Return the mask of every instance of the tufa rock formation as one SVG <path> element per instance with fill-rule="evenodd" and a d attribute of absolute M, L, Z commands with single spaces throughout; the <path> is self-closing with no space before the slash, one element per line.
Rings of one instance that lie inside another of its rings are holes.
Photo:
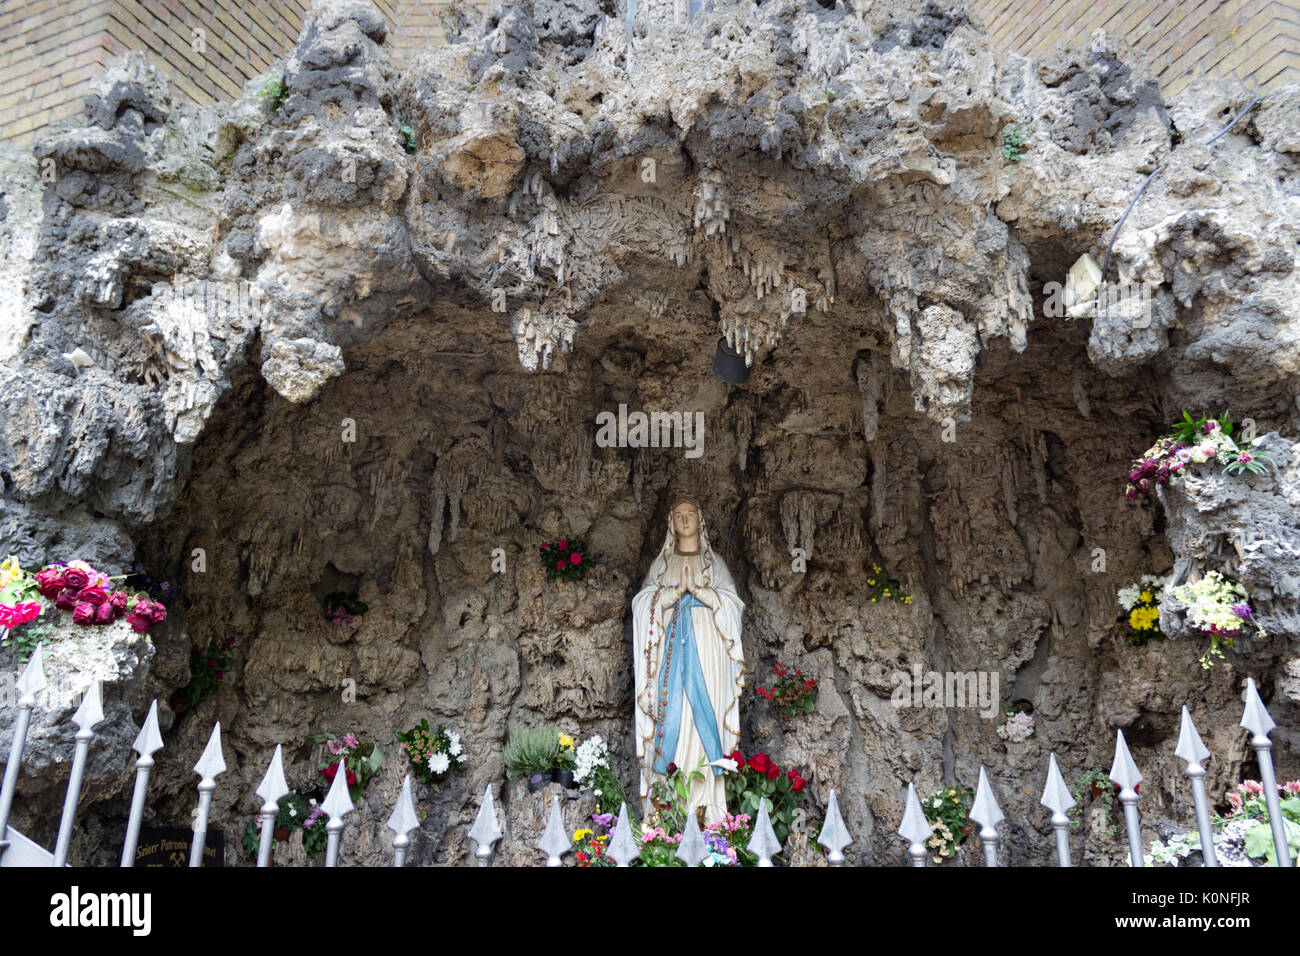
<path fill-rule="evenodd" d="M 228 768 L 213 799 L 213 822 L 235 846 L 274 745 L 283 742 L 291 785 L 319 790 L 309 734 L 355 730 L 390 755 L 344 833 L 343 863 L 381 863 L 390 835 L 383 828 L 407 767 L 391 735 L 426 717 L 461 730 L 470 762 L 438 795 L 417 786 L 425 816 L 410 861 L 465 864 L 478 797 L 505 777 L 501 749 L 510 725 L 549 722 L 608 739 L 626 787 L 632 784 L 630 601 L 661 538 L 670 487 L 694 491 L 746 602 L 747 683 L 763 685 L 780 659 L 822 681 L 815 714 L 785 722 L 750 692 L 742 699 L 742 741 L 810 779 L 803 829 L 814 832 L 832 786 L 854 837 L 851 863 L 897 864 L 904 787 L 973 784 L 983 764 L 1002 802 L 1007 862 L 1047 864 L 1053 841 L 1038 800 L 1050 750 L 1068 777 L 1109 760 L 1120 728 L 1144 774 L 1143 814 L 1191 819 L 1189 792 L 1172 748 L 1186 703 L 1213 753 L 1208 782 L 1216 798 L 1254 768 L 1240 719 L 1243 678 L 1253 675 L 1273 713 L 1280 778 L 1300 777 L 1300 322 L 1295 223 L 1300 219 L 1300 88 L 1273 93 L 1211 144 L 1252 98 L 1236 83 L 1206 82 L 1167 103 L 1143 66 L 1104 35 L 1039 62 L 994 56 L 980 27 L 957 10 L 880 3 L 859 14 L 791 0 L 705 6 L 689 27 L 599 0 L 517 2 L 465 17 L 449 46 L 423 51 L 400 76 L 386 54 L 384 20 L 363 0 L 318 0 L 284 64 L 223 110 L 180 104 L 139 54 L 115 60 L 87 100 L 84 125 L 45 137 L 30 157 L 8 153 L 0 239 L 1 549 L 30 565 L 80 556 L 115 574 L 138 560 L 181 587 L 154 647 L 105 697 L 118 703 L 102 731 L 127 744 L 149 704 L 188 682 L 189 646 L 236 635 L 239 663 L 217 694 L 166 725 L 146 823 L 184 824 L 195 805 L 193 764 L 220 718 Z M 1185 575 L 1227 567 L 1245 584 L 1269 637 L 1243 640 L 1210 672 L 1196 665 L 1205 643 L 1169 605 L 1161 620 L 1173 640 L 1132 649 L 1116 632 L 1116 591 L 1146 573 Z M 1123 500 L 1124 472 L 1184 409 L 1252 418 L 1281 466 L 1266 476 L 1180 478 L 1149 503 Z M 913 669 L 996 673 L 999 703 L 1032 700 L 1038 736 L 1011 745 L 976 708 L 895 708 L 895 674 Z M 1046 289 L 1085 251 L 1151 300 L 1150 316 L 1065 318 Z M 595 445 L 597 413 L 628 409 L 704 413 L 704 452 Z M 116 779 L 96 777 L 73 862 L 115 862 L 131 777 L 120 753 Z M 51 844 L 67 760 L 42 744 L 20 789 L 14 825 Z M 543 802 L 502 786 L 510 860 L 537 862 Z M 588 540 L 590 571 L 581 582 L 549 582 L 534 549 L 565 534 Z M 709 369 L 720 336 L 752 366 L 746 384 L 726 387 Z M 337 626 L 321 603 L 335 589 L 356 591 L 371 610 Z M 876 563 L 913 593 L 912 604 L 870 601 Z M 1080 832 L 1090 863 L 1123 859 L 1104 829 Z M 1002 135 L 1010 124 L 1029 128 L 1021 160 L 1004 157 Z M 1106 255 L 1112 232 L 1142 183 L 1158 169 Z"/>

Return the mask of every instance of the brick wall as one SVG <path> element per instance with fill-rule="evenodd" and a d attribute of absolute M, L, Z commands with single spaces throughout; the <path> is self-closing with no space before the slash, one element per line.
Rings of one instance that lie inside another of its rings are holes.
<path fill-rule="evenodd" d="M 247 80 L 265 73 L 296 42 L 310 0 L 0 0 L 0 139 L 29 145 L 45 128 L 79 114 L 88 79 L 100 70 L 109 58 L 128 49 L 142 49 L 171 82 L 173 94 L 202 104 L 228 102 L 238 96 Z M 394 28 L 399 0 L 377 0 L 376 5 Z"/>
<path fill-rule="evenodd" d="M 1090 32 L 1099 27 L 1146 54 L 1167 96 L 1176 93 L 1201 76 L 1234 76 L 1261 91 L 1270 91 L 1285 82 L 1300 82 L 1300 1 L 1253 0 L 1018 0 L 972 0 L 966 9 L 987 28 L 997 49 L 1034 56 L 1063 45 L 1085 46 Z"/>

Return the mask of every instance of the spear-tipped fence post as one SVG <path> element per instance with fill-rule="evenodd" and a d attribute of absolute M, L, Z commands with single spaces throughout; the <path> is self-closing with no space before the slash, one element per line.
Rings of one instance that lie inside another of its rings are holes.
<path fill-rule="evenodd" d="M 934 832 L 922 810 L 913 784 L 909 783 L 903 818 L 897 833 L 909 842 L 909 853 L 914 867 L 925 867 L 927 854 L 926 843 Z"/>
<path fill-rule="evenodd" d="M 343 817 L 354 809 L 347 783 L 347 771 L 345 758 L 340 756 L 334 779 L 322 805 L 322 810 L 330 816 L 326 825 L 327 835 L 327 845 L 325 867 L 336 867 L 341 839 L 341 832 L 344 826 Z"/>
<path fill-rule="evenodd" d="M 261 827 L 257 867 L 264 868 L 269 867 L 276 819 L 278 814 L 278 802 L 290 792 L 284 776 L 281 745 L 277 744 L 272 760 L 256 792 L 265 802 L 260 810 Z"/>
<path fill-rule="evenodd" d="M 18 785 L 18 771 L 22 769 L 22 750 L 27 746 L 27 728 L 31 722 L 31 709 L 36 707 L 36 695 L 45 690 L 45 672 L 42 645 L 38 644 L 18 679 L 18 718 L 13 725 L 13 741 L 9 745 L 9 762 L 4 765 L 4 783 L 0 785 L 0 857 L 9 847 L 9 810 L 13 805 L 13 791 Z"/>
<path fill-rule="evenodd" d="M 1202 764 L 1212 755 L 1199 736 L 1188 709 L 1185 704 L 1182 708 L 1180 732 L 1174 754 L 1186 762 L 1185 772 L 1190 780 L 1204 867 L 1218 867 L 1214 845 L 1205 780 L 1206 772 Z"/>
<path fill-rule="evenodd" d="M 403 786 L 394 810 L 386 826 L 394 832 L 393 846 L 394 852 L 394 867 L 403 867 L 411 842 L 409 834 L 418 828 L 419 822 L 411 792 L 411 779 L 408 773 L 404 778 Z"/>
<path fill-rule="evenodd" d="M 547 826 L 537 847 L 547 854 L 547 867 L 559 867 L 563 865 L 561 857 L 570 850 L 572 845 L 567 835 L 560 808 L 558 796 L 553 796 L 552 806 Z"/>
<path fill-rule="evenodd" d="M 675 856 L 683 861 L 687 867 L 697 867 L 711 854 L 704 841 L 695 813 L 687 813 L 686 825 Z"/>
<path fill-rule="evenodd" d="M 1059 867 L 1071 867 L 1069 839 L 1070 822 L 1067 812 L 1076 805 L 1060 772 L 1054 752 L 1049 755 L 1049 767 L 1047 779 L 1040 804 L 1052 811 L 1051 824 L 1054 831 Z"/>
<path fill-rule="evenodd" d="M 981 824 L 980 838 L 983 848 L 986 866 L 994 867 L 998 865 L 997 859 L 999 836 L 996 827 L 1005 817 L 997 803 L 985 771 L 981 765 L 977 790 L 970 815 L 970 818 Z"/>
<path fill-rule="evenodd" d="M 100 681 L 94 678 L 88 688 L 81 704 L 72 718 L 79 728 L 75 738 L 74 756 L 55 848 L 53 866 L 60 867 L 65 865 L 77 809 L 89 746 L 94 736 L 93 727 L 103 720 Z"/>
<path fill-rule="evenodd" d="M 1252 678 L 1248 678 L 1245 699 L 1245 706 L 1240 725 L 1251 733 L 1250 744 L 1256 755 L 1276 853 L 1276 865 L 1280 867 L 1292 866 L 1277 790 L 1276 779 L 1271 754 L 1272 745 L 1268 735 L 1276 726 L 1265 708 Z"/>
<path fill-rule="evenodd" d="M 201 867 L 206 838 L 206 834 L 212 796 L 216 788 L 215 777 L 226 770 L 221 748 L 220 726 L 219 721 L 214 724 L 214 730 L 206 747 L 194 768 L 194 772 L 201 776 L 198 786 L 199 800 L 189 863 L 189 868 Z"/>
<path fill-rule="evenodd" d="M 622 802 L 607 854 L 614 861 L 618 867 L 627 867 L 639 856 L 639 852 L 628 815 L 626 803 Z"/>
<path fill-rule="evenodd" d="M 22 750 L 27 746 L 27 727 L 31 722 L 31 710 L 36 704 L 36 695 L 45 690 L 45 672 L 39 643 L 21 673 L 16 686 L 18 693 L 18 718 L 13 725 L 13 743 L 9 743 L 9 762 L 4 765 L 4 783 L 0 785 L 0 856 L 4 856 L 5 849 L 9 848 L 9 810 L 13 805 L 13 791 L 18 785 L 18 772 L 22 765 Z"/>
<path fill-rule="evenodd" d="M 771 823 L 767 799 L 761 797 L 758 816 L 747 849 L 758 857 L 757 867 L 773 867 L 772 857 L 782 852 L 783 848 L 776 835 Z"/>
<path fill-rule="evenodd" d="M 1122 730 L 1117 732 L 1117 739 L 1115 755 L 1109 778 L 1114 783 L 1121 787 L 1119 798 L 1123 808 L 1131 865 L 1135 867 L 1144 867 L 1144 860 L 1139 817 L 1137 806 L 1139 797 L 1135 789 L 1144 778 L 1138 770 L 1127 747 Z"/>
<path fill-rule="evenodd" d="M 491 866 L 494 854 L 494 845 L 503 835 L 497 821 L 491 785 L 485 788 L 484 796 L 474 823 L 469 833 L 470 838 L 476 841 L 477 846 L 475 856 L 479 866 Z"/>
<path fill-rule="evenodd" d="M 157 701 L 154 700 L 132 747 L 137 752 L 136 777 L 120 866 L 128 868 L 133 867 L 151 770 L 155 763 L 152 755 L 163 746 L 158 724 Z"/>
<path fill-rule="evenodd" d="M 20 768 L 32 711 L 36 704 L 36 694 L 47 686 L 43 672 L 42 644 L 38 644 L 35 649 L 16 685 L 16 689 L 20 695 L 18 702 L 18 715 L 15 723 L 9 756 L 0 790 L 0 857 L 9 846 L 7 825 Z"/>
<path fill-rule="evenodd" d="M 828 850 L 828 862 L 830 866 L 840 867 L 846 862 L 842 850 L 853 842 L 839 810 L 834 789 L 831 789 L 828 801 L 826 817 L 818 839 L 819 843 Z"/>

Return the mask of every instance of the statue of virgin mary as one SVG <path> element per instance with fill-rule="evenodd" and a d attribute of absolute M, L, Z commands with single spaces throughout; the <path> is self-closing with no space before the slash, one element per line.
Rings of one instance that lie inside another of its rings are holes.
<path fill-rule="evenodd" d="M 724 561 L 711 549 L 700 506 L 689 495 L 673 497 L 664 542 L 633 602 L 636 740 L 643 814 L 647 818 L 652 808 L 648 805 L 649 785 L 656 775 L 665 776 L 671 763 L 685 773 L 721 759 L 737 747 L 739 735 L 739 699 L 743 685 L 742 613 L 744 608 Z M 727 811 L 722 766 L 704 766 L 704 779 L 691 783 L 689 810 L 702 806 L 706 824 L 721 820 Z"/>

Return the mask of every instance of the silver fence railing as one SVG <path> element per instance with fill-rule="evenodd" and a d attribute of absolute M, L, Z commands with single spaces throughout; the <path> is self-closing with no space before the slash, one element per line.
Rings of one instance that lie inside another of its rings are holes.
<path fill-rule="evenodd" d="M 53 853 L 7 826 L 37 693 L 46 687 L 39 644 L 16 685 L 18 714 L 0 793 L 0 866 L 65 866 L 94 726 L 103 719 L 99 681 L 92 682 L 72 720 L 78 726 L 69 781 Z M 1249 731 L 1257 762 L 1278 866 L 1292 866 L 1274 772 L 1269 734 L 1276 726 L 1265 709 L 1253 680 L 1248 678 L 1241 726 Z M 1204 866 L 1217 867 L 1203 764 L 1210 756 L 1184 705 L 1175 755 L 1184 761 L 1191 786 Z M 134 744 L 136 774 L 120 866 L 133 866 L 155 753 L 163 747 L 154 700 Z M 1144 866 L 1137 789 L 1143 779 L 1119 730 L 1109 779 L 1119 788 L 1131 866 Z M 201 866 L 216 778 L 225 771 L 219 721 L 193 770 L 198 776 L 198 806 L 188 866 Z M 280 744 L 255 794 L 262 799 L 257 867 L 269 866 L 278 802 L 291 792 L 285 778 Z M 1059 866 L 1071 866 L 1068 812 L 1075 804 L 1052 753 L 1040 804 L 1050 812 Z M 978 826 L 986 866 L 996 866 L 1000 837 L 997 827 L 1005 818 L 982 766 L 970 817 Z M 337 866 L 345 815 L 355 810 L 347 787 L 345 767 L 340 767 L 320 808 L 328 816 L 325 867 Z M 923 812 L 913 784 L 909 783 L 899 835 L 906 839 L 913 866 L 925 866 L 932 829 Z M 405 865 L 413 833 L 419 826 L 408 773 L 387 827 L 392 833 L 393 866 Z M 468 836 L 476 843 L 475 859 L 480 866 L 490 866 L 502 834 L 490 784 Z M 563 821 L 558 795 L 553 795 L 547 826 L 537 847 L 549 867 L 559 867 L 573 847 Z M 832 867 L 845 864 L 844 849 L 853 842 L 831 789 L 826 817 L 818 837 Z M 767 804 L 761 804 L 748 848 L 766 868 L 783 849 L 772 827 Z M 610 836 L 608 855 L 619 866 L 628 866 L 640 855 L 625 803 Z M 709 854 L 694 814 L 690 814 L 676 854 L 687 866 L 698 866 Z"/>

